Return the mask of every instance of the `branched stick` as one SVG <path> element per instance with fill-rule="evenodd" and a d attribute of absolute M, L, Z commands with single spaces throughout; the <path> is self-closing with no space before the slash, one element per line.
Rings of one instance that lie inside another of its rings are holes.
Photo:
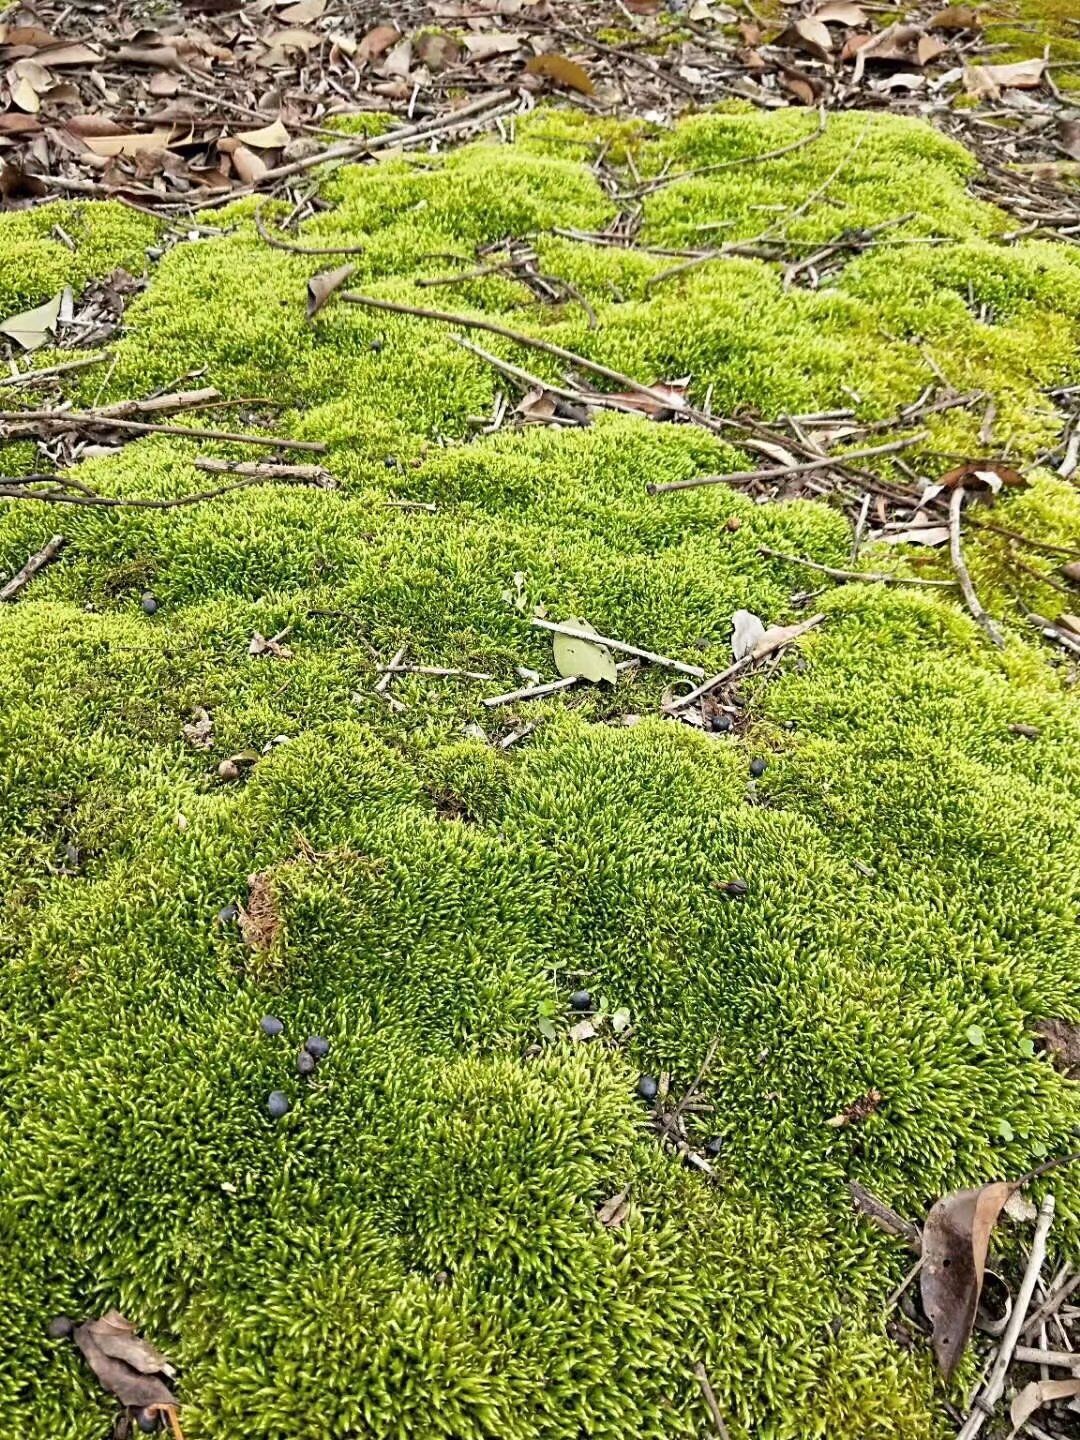
<path fill-rule="evenodd" d="M 1045 1257 L 1047 1237 L 1054 1216 L 1055 1198 L 1051 1191 L 1044 1198 L 1040 1207 L 1029 1258 L 1008 1325 L 1001 1341 L 996 1360 L 980 1393 L 976 1396 L 969 1414 L 956 1440 L 974 1440 L 994 1410 L 1004 1388 L 1005 1380 L 1021 1331 L 1024 1327 L 1033 1294 Z"/>
<path fill-rule="evenodd" d="M 961 530 L 961 515 L 965 492 L 964 485 L 957 485 L 951 492 L 949 510 L 950 558 L 966 604 L 973 617 L 996 647 L 1004 649 L 1004 640 L 979 601 L 963 556 Z"/>
<path fill-rule="evenodd" d="M 894 453 L 920 443 L 927 438 L 929 432 L 922 430 L 910 436 L 878 446 L 851 451 L 839 456 L 826 456 L 799 462 L 793 465 L 775 465 L 747 471 L 697 477 L 648 487 L 648 493 L 653 495 L 717 484 L 739 484 L 785 478 L 792 475 L 810 473 L 848 464 L 854 461 Z"/>
<path fill-rule="evenodd" d="M 12 602 L 33 577 L 56 557 L 67 542 L 63 535 L 56 534 L 37 552 L 29 557 L 23 566 L 0 590 L 0 602 Z"/>
<path fill-rule="evenodd" d="M 862 572 L 828 566 L 805 558 L 789 555 L 765 546 L 758 546 L 759 554 L 804 567 L 841 581 L 846 581 L 953 588 L 958 584 L 956 580 L 927 579 L 875 572 Z"/>
<path fill-rule="evenodd" d="M 722 684 L 747 670 L 755 662 L 765 658 L 788 645 L 819 624 L 826 618 L 824 612 L 819 612 L 800 624 L 795 633 L 780 634 L 775 640 L 758 646 L 754 651 L 738 660 L 721 672 L 708 679 L 687 694 L 675 698 L 667 708 L 675 713 L 687 707 Z"/>
<path fill-rule="evenodd" d="M 582 629 L 549 621 L 539 617 L 533 617 L 531 622 L 534 627 L 612 649 L 695 678 L 703 678 L 706 674 L 702 667 L 687 664 L 647 650 Z"/>

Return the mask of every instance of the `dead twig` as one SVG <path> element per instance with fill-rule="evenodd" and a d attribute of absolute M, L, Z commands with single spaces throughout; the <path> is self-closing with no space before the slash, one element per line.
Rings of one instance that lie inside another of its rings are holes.
<path fill-rule="evenodd" d="M 581 676 L 569 676 L 553 681 L 526 687 L 500 695 L 484 698 L 482 703 L 489 708 L 493 708 L 518 701 L 542 698 L 571 687 L 579 683 Z"/>
<path fill-rule="evenodd" d="M 31 385 L 69 372 L 83 369 L 104 362 L 106 355 L 100 354 L 63 362 L 56 365 L 36 370 L 29 370 L 0 378 L 0 387 Z"/>
<path fill-rule="evenodd" d="M 719 1440 L 730 1440 L 730 1434 L 722 1415 L 705 1366 L 703 1362 L 697 1362 L 694 1367 L 694 1374 L 697 1380 L 714 1427 Z"/>
<path fill-rule="evenodd" d="M 56 534 L 37 552 L 31 555 L 22 567 L 0 590 L 0 602 L 12 602 L 35 575 L 58 555 L 67 542 L 63 535 Z"/>
<path fill-rule="evenodd" d="M 750 654 L 735 662 L 725 670 L 704 681 L 700 686 L 683 696 L 677 697 L 669 703 L 668 709 L 673 712 L 684 709 L 725 682 L 744 672 L 755 662 L 768 657 L 819 624 L 827 617 L 820 611 L 800 624 L 795 632 L 782 635 L 771 642 L 761 645 Z"/>
<path fill-rule="evenodd" d="M 701 1065 L 694 1079 L 677 1104 L 673 1113 L 673 1118 L 677 1120 L 689 1105 L 705 1077 L 719 1045 L 721 1037 L 718 1033 L 711 1041 Z"/>
<path fill-rule="evenodd" d="M 534 616 L 531 621 L 533 626 L 554 633 L 606 647 L 695 678 L 703 678 L 706 673 L 702 667 L 687 664 L 635 646 L 594 633 Z"/>
<path fill-rule="evenodd" d="M 207 491 L 170 498 L 121 497 L 100 495 L 81 485 L 76 491 L 55 488 L 59 478 L 70 484 L 79 484 L 69 477 L 53 474 L 34 474 L 16 478 L 0 476 L 0 500 L 23 500 L 91 507 L 112 508 L 138 508 L 160 510 L 180 508 L 210 500 L 263 483 L 264 477 L 245 479 Z M 46 483 L 54 488 L 46 490 L 38 490 L 33 487 Z"/>
<path fill-rule="evenodd" d="M 845 465 L 853 461 L 895 453 L 920 443 L 928 437 L 928 431 L 922 430 L 910 436 L 878 446 L 851 451 L 839 456 L 825 456 L 799 462 L 794 465 L 775 465 L 747 471 L 697 477 L 658 485 L 652 484 L 647 487 L 651 496 L 716 484 L 734 485 L 785 478 L 792 475 L 809 473 Z"/>
<path fill-rule="evenodd" d="M 380 667 L 380 674 L 413 674 L 437 677 L 456 677 L 478 681 L 491 681 L 494 677 L 489 674 L 452 667 L 446 667 L 398 662 L 392 662 L 387 667 Z"/>
<path fill-rule="evenodd" d="M 921 1254 L 922 1238 L 918 1227 L 869 1191 L 858 1181 L 849 1181 L 849 1188 L 855 1209 L 878 1228 L 895 1237 L 903 1240 L 914 1253 Z"/>
<path fill-rule="evenodd" d="M 1033 1293 L 1045 1258 L 1047 1237 L 1054 1216 L 1055 1198 L 1051 1191 L 1044 1198 L 1040 1206 L 1028 1262 L 1016 1299 L 1010 1320 L 999 1347 L 997 1357 L 983 1388 L 976 1397 L 968 1416 L 956 1440 L 974 1440 L 994 1410 L 1003 1391 L 1006 1377 L 1021 1331 L 1025 1324 Z"/>
<path fill-rule="evenodd" d="M 355 255 L 364 253 L 365 246 L 304 246 L 285 241 L 273 235 L 266 227 L 262 217 L 264 201 L 257 208 L 253 217 L 256 230 L 265 243 L 275 249 L 305 256 Z"/>
<path fill-rule="evenodd" d="M 100 412 L 63 411 L 49 413 L 41 412 L 28 423 L 19 424 L 27 418 L 18 412 L 0 412 L 0 424 L 6 431 L 3 438 L 34 434 L 37 426 L 63 430 L 82 428 L 123 429 L 142 434 L 153 433 L 205 440 L 215 440 L 289 450 L 325 453 L 328 447 L 325 443 L 238 432 L 200 429 L 186 426 L 139 421 Z"/>
<path fill-rule="evenodd" d="M 759 554 L 786 562 L 799 565 L 840 581 L 848 581 L 921 586 L 955 588 L 957 580 L 928 579 L 873 572 L 862 572 L 832 567 L 803 558 L 785 554 L 765 546 L 758 546 Z"/>
<path fill-rule="evenodd" d="M 1056 1315 L 1062 1305 L 1080 1285 L 1080 1270 L 1053 1292 L 1030 1318 L 1022 1329 L 1020 1339 L 1030 1340 L 1050 1316 Z"/>
<path fill-rule="evenodd" d="M 979 601 L 963 556 L 961 529 L 961 515 L 965 494 L 964 485 L 957 485 L 951 492 L 949 508 L 950 558 L 966 604 L 973 617 L 996 647 L 1004 649 L 1004 640 Z"/>
<path fill-rule="evenodd" d="M 197 457 L 193 462 L 194 468 L 207 473 L 222 474 L 229 473 L 269 480 L 288 479 L 314 485 L 321 488 L 334 488 L 336 483 L 329 471 L 318 465 L 296 464 L 279 464 L 243 461 L 228 461 L 210 457 Z"/>
<path fill-rule="evenodd" d="M 622 201 L 641 198 L 669 185 L 688 179 L 718 172 L 745 165 L 767 162 L 798 150 L 819 139 L 826 129 L 828 113 L 823 105 L 818 111 L 818 127 L 796 140 L 771 150 L 736 158 L 657 177 L 619 196 Z"/>

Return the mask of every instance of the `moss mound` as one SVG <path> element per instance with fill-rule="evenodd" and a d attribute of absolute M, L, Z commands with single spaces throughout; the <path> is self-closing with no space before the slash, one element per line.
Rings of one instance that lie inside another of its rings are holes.
<path fill-rule="evenodd" d="M 702 735 L 655 717 L 665 678 L 656 672 L 494 713 L 481 697 L 518 686 L 517 665 L 551 675 L 550 645 L 526 623 L 534 603 L 711 669 L 723 666 L 734 608 L 782 620 L 806 573 L 759 556 L 759 544 L 845 564 L 848 523 L 822 503 L 762 506 L 720 487 L 649 499 L 645 486 L 744 461 L 703 431 L 607 414 L 587 430 L 475 432 L 469 417 L 490 414 L 497 381 L 440 326 L 333 304 L 307 324 L 301 297 L 315 262 L 266 248 L 242 204 L 224 217 L 231 234 L 171 249 L 129 314 L 104 397 L 142 395 L 196 369 L 227 394 L 274 399 L 276 429 L 328 441 L 338 492 L 263 487 L 187 510 L 65 512 L 69 549 L 0 620 L 0 1219 L 3 1310 L 0 1433 L 93 1440 L 111 1412 L 71 1349 L 45 1338 L 46 1318 L 119 1306 L 182 1366 L 185 1433 L 199 1437 L 696 1437 L 706 1423 L 691 1364 L 704 1359 L 734 1437 L 938 1437 L 944 1414 L 928 1356 L 895 1345 L 882 1306 L 906 1259 L 851 1214 L 845 1181 L 855 1178 L 914 1215 L 944 1188 L 1024 1168 L 1065 1145 L 1080 1116 L 1072 1086 L 1031 1050 L 1032 1019 L 1079 1016 L 1080 721 L 1060 671 L 1018 634 L 999 656 L 948 593 L 852 584 L 817 599 L 828 619 L 766 684 L 747 688 L 749 726 L 737 738 Z M 912 212 L 888 245 L 853 261 L 821 292 L 787 289 L 768 264 L 736 258 L 648 288 L 671 260 L 551 234 L 603 226 L 613 209 L 590 173 L 595 123 L 540 112 L 516 141 L 341 172 L 305 244 L 364 243 L 353 284 L 377 295 L 424 302 L 414 284 L 503 236 L 538 231 L 544 269 L 567 278 L 595 307 L 536 311 L 521 286 L 491 277 L 453 288 L 454 298 L 647 379 L 693 373 L 695 395 L 772 414 L 855 404 L 869 417 L 915 399 L 934 373 L 987 390 L 1017 454 L 1032 456 L 1056 429 L 1041 387 L 1076 377 L 1080 262 L 1062 246 L 995 243 L 1008 219 L 966 195 L 967 156 L 928 128 L 887 117 L 835 116 L 821 140 L 776 161 L 688 179 L 650 196 L 644 239 L 660 248 L 751 234 L 844 168 L 790 232 L 807 243 Z M 663 136 L 606 127 L 645 175 L 763 152 L 799 135 L 813 117 L 702 116 Z M 0 220 L 0 252 L 25 254 L 38 291 L 131 258 L 150 236 L 119 207 L 85 207 L 68 219 L 96 237 L 87 254 L 53 253 L 36 220 Z M 687 1085 L 718 1035 L 699 1132 L 723 1140 L 714 1185 L 659 1150 L 632 1091 L 641 1070 Z M 102 492 L 162 495 L 197 489 L 196 443 L 153 436 L 79 471 Z M 1076 492 L 1039 471 L 1006 522 L 1061 541 L 1080 532 Z M 580 984 L 632 1016 L 627 1037 L 573 1045 L 566 998 Z M 0 514 L 0 563 L 12 570 L 55 529 L 56 513 L 22 503 Z M 257 874 L 277 932 L 257 951 L 215 916 Z M 393 683 L 399 712 L 373 692 L 377 665 L 404 645 L 413 661 L 486 671 L 490 685 L 406 674 Z M 936 449 L 970 448 L 980 421 L 955 411 L 932 422 Z M 294 1076 L 295 1047 L 312 1032 L 332 1043 L 311 1084 Z M 988 539 L 971 554 L 979 585 L 1000 598 L 1001 558 Z M 873 1086 L 885 1101 L 860 1127 L 823 1123 Z M 1077 1180 L 1059 1179 L 1060 1242 L 1078 1239 Z M 248 638 L 290 626 L 291 659 L 249 657 Z M 195 749 L 181 730 L 201 706 L 214 720 L 210 749 Z M 217 781 L 217 761 L 244 750 L 259 756 L 231 786 Z M 627 1221 L 605 1230 L 595 1208 L 625 1188 Z M 491 745 L 516 722 L 537 728 L 510 751 Z M 277 1125 L 264 1109 L 275 1087 L 295 1102 Z M 257 1027 L 268 1010 L 286 1022 L 275 1041 Z M 742 901 L 720 889 L 734 875 L 750 885 Z M 150 586 L 162 604 L 150 618 L 137 599 Z M 748 795 L 750 756 L 770 763 Z"/>

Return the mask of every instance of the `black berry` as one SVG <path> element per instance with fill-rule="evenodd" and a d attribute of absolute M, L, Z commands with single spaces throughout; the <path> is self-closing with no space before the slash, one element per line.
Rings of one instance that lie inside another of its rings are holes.
<path fill-rule="evenodd" d="M 71 1319 L 65 1315 L 59 1315 L 48 1322 L 47 1333 L 50 1338 L 55 1339 L 65 1338 L 71 1335 L 74 1325 Z"/>
<path fill-rule="evenodd" d="M 720 1136 L 712 1136 L 706 1143 L 704 1147 L 705 1154 L 711 1158 L 715 1158 L 719 1156 L 723 1148 L 723 1142 Z"/>
<path fill-rule="evenodd" d="M 281 1033 L 284 1027 L 282 1021 L 277 1017 L 270 1015 L 264 1015 L 259 1022 L 260 1027 L 264 1034 L 272 1037 Z"/>
<path fill-rule="evenodd" d="M 160 606 L 157 598 L 152 591 L 145 591 L 141 598 L 141 606 L 144 612 L 149 615 L 155 614 Z"/>
<path fill-rule="evenodd" d="M 268 1111 L 272 1118 L 279 1119 L 285 1116 L 291 1109 L 290 1102 L 283 1092 L 273 1090 L 268 1097 L 267 1106 Z"/>
<path fill-rule="evenodd" d="M 749 767 L 751 776 L 758 778 L 765 772 L 766 766 L 766 759 L 759 757 L 755 757 L 751 762 Z"/>
<path fill-rule="evenodd" d="M 587 990 L 578 990 L 573 993 L 570 998 L 570 1006 L 572 1010 L 579 1012 L 586 1012 L 592 1010 L 593 1006 L 591 993 Z"/>
<path fill-rule="evenodd" d="M 324 1058 L 328 1053 L 330 1046 L 328 1041 L 322 1036 L 309 1036 L 304 1045 L 305 1051 L 316 1060 Z"/>
<path fill-rule="evenodd" d="M 218 923 L 224 926 L 232 923 L 237 920 L 239 913 L 238 905 L 234 902 L 230 902 L 220 909 L 216 918 Z"/>
<path fill-rule="evenodd" d="M 160 1423 L 159 1413 L 155 1407 L 145 1407 L 136 1411 L 134 1417 L 139 1430 L 145 1433 L 154 1433 L 158 1431 Z"/>
<path fill-rule="evenodd" d="M 636 1093 L 643 1101 L 652 1102 L 657 1096 L 659 1087 L 655 1078 L 647 1074 L 640 1077 L 636 1087 Z"/>
<path fill-rule="evenodd" d="M 306 1050 L 301 1050 L 297 1057 L 296 1066 L 298 1073 L 302 1076 L 309 1075 L 314 1072 L 317 1063 L 315 1057 Z"/>
<path fill-rule="evenodd" d="M 727 732 L 731 730 L 733 722 L 731 715 L 726 712 L 720 712 L 713 716 L 711 723 L 712 730 L 718 732 Z"/>

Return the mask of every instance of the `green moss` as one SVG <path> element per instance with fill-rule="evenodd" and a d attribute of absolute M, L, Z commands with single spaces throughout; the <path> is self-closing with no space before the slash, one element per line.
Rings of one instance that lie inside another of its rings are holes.
<path fill-rule="evenodd" d="M 550 643 L 527 622 L 535 604 L 713 670 L 725 666 L 734 609 L 784 620 L 807 574 L 758 547 L 846 564 L 848 521 L 826 504 L 761 505 L 720 485 L 650 499 L 645 485 L 741 466 L 748 457 L 703 430 L 605 413 L 588 429 L 474 431 L 499 382 L 441 326 L 335 303 L 307 323 L 303 284 L 319 263 L 266 248 L 243 204 L 228 213 L 234 234 L 170 250 L 128 316 L 105 394 L 138 396 L 195 368 L 226 393 L 275 400 L 279 431 L 326 441 L 338 491 L 262 486 L 189 509 L 65 512 L 69 549 L 0 620 L 0 1284 L 14 1357 L 0 1372 L 0 1431 L 93 1440 L 111 1412 L 72 1350 L 44 1338 L 47 1317 L 120 1306 L 182 1365 L 185 1434 L 301 1439 L 335 1435 L 691 1440 L 706 1424 L 691 1362 L 704 1359 L 736 1440 L 937 1440 L 947 1426 L 928 1354 L 895 1347 L 881 1311 L 904 1257 L 851 1214 L 845 1181 L 855 1177 L 913 1216 L 947 1187 L 1024 1169 L 1080 1121 L 1073 1087 L 1019 1044 L 1040 1015 L 1080 1016 L 1075 924 L 1080 722 L 1061 675 L 1017 630 L 999 656 L 948 592 L 852 585 L 819 596 L 827 620 L 765 681 L 747 686 L 741 738 L 703 735 L 658 716 L 667 675 L 654 670 L 498 711 L 482 698 L 521 685 L 518 666 L 553 675 Z M 927 128 L 889 117 L 834 116 L 824 137 L 779 161 L 677 182 L 646 201 L 646 236 L 676 249 L 718 219 L 745 236 L 846 168 L 797 224 L 807 243 L 912 211 L 892 247 L 854 259 L 820 292 L 784 288 L 776 268 L 752 259 L 721 261 L 648 289 L 669 261 L 550 234 L 603 227 L 614 211 L 587 168 L 599 139 L 632 147 L 643 174 L 760 153 L 807 131 L 809 116 L 701 116 L 660 137 L 574 114 L 537 113 L 517 141 L 339 171 L 304 243 L 364 244 L 351 285 L 381 296 L 485 311 L 646 379 L 691 374 L 694 397 L 771 414 L 852 403 L 870 418 L 918 396 L 939 368 L 994 398 L 1000 436 L 1029 459 L 1057 429 L 1041 387 L 1076 374 L 1080 264 L 1064 247 L 996 244 L 1007 220 L 967 196 L 968 158 Z M 687 1085 L 717 1038 L 695 1136 L 724 1138 L 715 1184 L 660 1151 L 632 1091 L 643 1069 Z M 535 231 L 544 269 L 570 279 L 598 312 L 594 331 L 579 305 L 540 310 L 520 285 L 496 278 L 431 292 L 414 283 L 472 263 L 475 246 Z M 79 478 L 115 495 L 177 495 L 200 486 L 194 455 L 245 450 L 153 436 L 79 468 Z M 1080 531 L 1076 491 L 1041 472 L 993 518 L 1064 545 Z M 283 929 L 268 962 L 214 917 L 259 872 L 269 876 Z M 581 984 L 633 1017 L 630 1038 L 572 1045 L 566 997 Z M 16 503 L 0 514 L 0 564 L 10 571 L 57 526 L 46 508 Z M 999 613 L 1011 605 L 1007 542 L 973 530 L 967 545 L 977 585 Z M 402 674 L 381 699 L 377 667 L 403 645 L 411 662 L 484 671 L 491 682 Z M 918 461 L 973 444 L 979 420 L 942 415 Z M 309 1087 L 294 1076 L 294 1046 L 318 1031 L 333 1047 Z M 1080 1241 L 1076 1179 L 1059 1178 L 1059 1243 Z M 874 1085 L 886 1099 L 860 1128 L 823 1122 Z M 253 658 L 247 641 L 288 628 L 292 659 Z M 629 1187 L 628 1223 L 605 1231 L 595 1207 Z M 199 707 L 214 718 L 210 748 L 193 748 L 181 730 Z M 218 761 L 243 750 L 260 756 L 235 783 L 217 780 Z M 0 247 L 27 245 L 22 217 L 0 217 Z M 273 1087 L 297 1101 L 277 1127 L 263 1109 Z M 546 358 L 483 341 L 551 377 Z M 287 1022 L 281 1042 L 258 1032 L 266 1010 Z M 529 722 L 537 728 L 507 751 L 490 743 Z M 1027 577 L 1041 605 L 1060 604 L 1057 590 Z M 152 618 L 137 603 L 150 584 L 162 603 Z M 887 553 L 874 566 L 940 565 Z M 735 875 L 750 885 L 741 902 L 720 888 Z M 750 756 L 770 762 L 748 794 Z"/>

